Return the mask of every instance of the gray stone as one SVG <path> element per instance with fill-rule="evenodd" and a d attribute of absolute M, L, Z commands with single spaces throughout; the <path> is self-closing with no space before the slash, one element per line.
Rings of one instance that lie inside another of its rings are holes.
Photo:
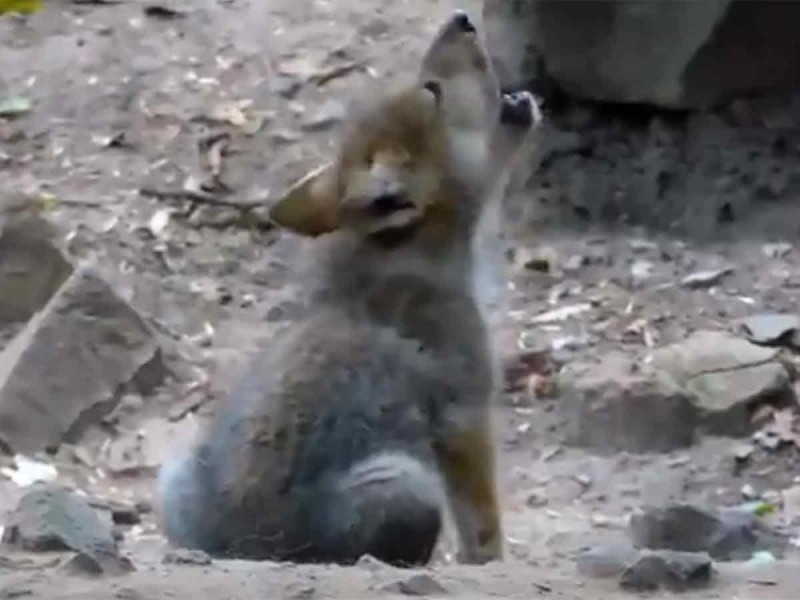
<path fill-rule="evenodd" d="M 777 359 L 777 350 L 757 346 L 746 340 L 723 331 L 698 331 L 683 341 L 660 349 L 653 353 L 652 365 L 656 370 L 657 375 L 668 387 L 688 394 L 698 409 L 703 426 L 713 433 L 724 435 L 743 435 L 748 433 L 750 428 L 750 417 L 753 407 L 762 402 L 793 397 L 793 391 L 789 375 L 785 368 Z"/>
<path fill-rule="evenodd" d="M 800 346 L 800 337 L 797 332 L 800 328 L 800 319 L 797 315 L 783 314 L 764 314 L 754 315 L 743 320 L 742 326 L 750 341 L 756 344 L 768 346 Z"/>
<path fill-rule="evenodd" d="M 567 368 L 559 376 L 558 388 L 562 391 L 562 401 L 558 404 L 568 421 L 567 433 L 568 443 L 606 453 L 618 451 L 643 452 L 665 452 L 689 446 L 693 443 L 696 423 L 696 413 L 688 394 L 678 389 L 670 389 L 651 377 L 631 372 L 631 364 L 625 356 L 611 354 L 602 358 L 599 363 L 591 366 L 583 373 L 572 376 Z"/>
<path fill-rule="evenodd" d="M 782 505 L 784 520 L 789 526 L 800 526 L 800 485 L 796 485 L 782 491 Z"/>
<path fill-rule="evenodd" d="M 748 568 L 753 569 L 765 569 L 775 564 L 777 560 L 772 553 L 765 551 L 760 551 L 753 554 L 753 556 L 743 564 Z"/>
<path fill-rule="evenodd" d="M 6 582 L 4 588 L 0 590 L 0 600 L 14 600 L 20 598 L 34 596 L 34 591 L 32 587 L 23 583 L 14 581 L 15 582 Z"/>
<path fill-rule="evenodd" d="M 176 548 L 166 552 L 162 562 L 166 564 L 207 566 L 212 564 L 212 559 L 206 552 L 199 550 L 180 548 Z"/>
<path fill-rule="evenodd" d="M 636 259 L 630 267 L 630 271 L 631 287 L 640 287 L 652 277 L 654 268 L 655 266 L 653 262 L 642 259 Z"/>
<path fill-rule="evenodd" d="M 141 522 L 140 512 L 137 506 L 118 501 L 112 500 L 89 499 L 89 505 L 96 509 L 109 512 L 114 523 L 118 525 L 135 525 Z"/>
<path fill-rule="evenodd" d="M 0 441 L 16 452 L 29 454 L 57 445 L 63 440 L 77 435 L 84 426 L 112 409 L 118 398 L 120 386 L 130 382 L 142 371 L 152 378 L 154 372 L 153 363 L 160 361 L 159 344 L 151 329 L 139 314 L 119 298 L 109 286 L 89 269 L 80 269 L 70 276 L 43 309 L 32 318 L 0 355 Z"/>
<path fill-rule="evenodd" d="M 676 504 L 663 508 L 648 508 L 632 515 L 630 519 L 629 532 L 635 545 L 641 548 L 673 550 L 684 552 L 707 552 L 713 559 L 721 561 L 746 560 L 756 551 L 767 550 L 782 556 L 787 544 L 786 537 L 773 530 L 746 511 L 735 509 L 712 510 L 687 504 Z"/>
<path fill-rule="evenodd" d="M 382 587 L 382 591 L 410 596 L 430 596 L 443 595 L 447 593 L 446 588 L 430 575 L 422 573 L 418 573 L 397 581 L 388 584 Z"/>
<path fill-rule="evenodd" d="M 597 578 L 612 578 L 619 577 L 632 562 L 637 558 L 639 551 L 630 543 L 618 542 L 594 546 L 580 553 L 576 560 L 577 570 L 582 575 Z"/>
<path fill-rule="evenodd" d="M 73 270 L 72 266 L 53 241 L 55 237 L 55 231 L 49 223 L 37 216 L 33 215 L 10 219 L 0 227 L 0 306 L 0 325 L 11 322 L 25 322 L 37 311 L 41 309 L 69 276 Z"/>
<path fill-rule="evenodd" d="M 65 569 L 72 574 L 97 576 L 100 575 L 124 575 L 135 571 L 134 565 L 128 558 L 114 554 L 110 554 L 79 552 L 65 564 Z"/>
<path fill-rule="evenodd" d="M 73 550 L 80 551 L 90 546 L 114 549 L 115 545 L 110 518 L 101 518 L 102 513 L 92 508 L 86 500 L 68 489 L 54 484 L 34 484 L 22 497 L 11 519 L 11 525 L 4 534 L 3 541 L 20 547 L 25 550 L 37 552 Z"/>
<path fill-rule="evenodd" d="M 304 600 L 316 597 L 317 595 L 317 588 L 311 585 L 294 583 L 296 584 L 288 586 L 284 593 L 284 597 L 290 600 Z"/>
<path fill-rule="evenodd" d="M 635 562 L 626 568 L 620 579 L 620 584 L 623 589 L 634 591 L 652 591 L 663 587 L 672 591 L 682 591 L 706 587 L 711 583 L 713 575 L 713 567 L 711 559 L 706 553 L 693 553 L 669 551 L 643 552 Z"/>
<path fill-rule="evenodd" d="M 3 535 L 4 542 L 28 551 L 40 552 L 73 550 L 79 554 L 73 560 L 77 569 L 85 572 L 119 574 L 133 570 L 130 562 L 119 554 L 110 517 L 103 518 L 103 513 L 93 509 L 85 499 L 68 489 L 56 484 L 34 484 L 23 496 L 10 519 L 10 523 Z"/>
<path fill-rule="evenodd" d="M 789 254 L 793 248 L 793 244 L 786 242 L 778 242 L 776 243 L 769 243 L 762 245 L 762 251 L 766 257 L 774 259 L 782 258 Z"/>
<path fill-rule="evenodd" d="M 734 0 L 708 0 L 693 3 L 645 2 L 638 0 L 600 0 L 564 2 L 560 0 L 484 0 L 484 24 L 492 58 L 504 87 L 517 88 L 529 82 L 544 85 L 551 79 L 570 95 L 596 100 L 632 103 L 648 103 L 671 108 L 708 108 L 739 94 L 779 87 L 789 87 L 800 83 L 800 57 L 795 51 L 795 34 L 790 24 L 800 20 L 800 7 L 794 3 L 763 3 Z"/>
<path fill-rule="evenodd" d="M 371 572 L 375 572 L 389 568 L 389 565 L 369 554 L 364 554 L 358 560 L 355 565 Z"/>

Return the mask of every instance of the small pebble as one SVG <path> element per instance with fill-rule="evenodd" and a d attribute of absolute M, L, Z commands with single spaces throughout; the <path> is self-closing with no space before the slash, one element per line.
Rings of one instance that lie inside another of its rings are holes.
<path fill-rule="evenodd" d="M 164 556 L 163 560 L 163 564 L 191 565 L 200 566 L 212 565 L 212 560 L 208 554 L 200 550 L 193 550 L 180 548 L 168 551 Z"/>
<path fill-rule="evenodd" d="M 532 491 L 528 496 L 526 500 L 526 505 L 531 508 L 540 508 L 546 506 L 548 503 L 548 498 L 543 492 L 539 491 Z"/>
<path fill-rule="evenodd" d="M 748 500 L 753 500 L 758 498 L 759 496 L 753 486 L 749 484 L 745 484 L 741 489 L 741 493 L 743 497 Z"/>
<path fill-rule="evenodd" d="M 735 449 L 734 454 L 735 459 L 740 462 L 744 462 L 750 459 L 754 451 L 753 445 L 747 444 L 742 444 Z"/>
<path fill-rule="evenodd" d="M 431 576 L 423 573 L 413 575 L 407 578 L 396 581 L 383 586 L 382 590 L 391 593 L 397 593 L 409 596 L 428 596 L 445 594 L 447 591 L 438 581 Z"/>

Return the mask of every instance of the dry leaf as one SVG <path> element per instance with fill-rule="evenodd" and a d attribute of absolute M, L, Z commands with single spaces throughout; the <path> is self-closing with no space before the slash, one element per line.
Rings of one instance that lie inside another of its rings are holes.
<path fill-rule="evenodd" d="M 366 66 L 366 61 L 359 61 L 357 62 L 351 62 L 335 66 L 311 76 L 311 81 L 320 87 L 336 79 L 347 76 L 349 74 L 358 70 L 363 70 Z"/>
<path fill-rule="evenodd" d="M 783 409 L 785 410 L 776 411 L 773 416 L 773 422 L 772 429 L 781 441 L 788 443 L 792 443 L 800 449 L 800 433 L 795 432 L 793 429 L 794 414 L 792 409 Z"/>
<path fill-rule="evenodd" d="M 284 62 L 278 66 L 277 71 L 282 75 L 297 78 L 306 81 L 319 73 L 320 69 L 317 61 L 313 61 L 306 56 L 302 56 Z"/>
<path fill-rule="evenodd" d="M 199 147 L 204 160 L 204 165 L 210 172 L 214 180 L 219 179 L 222 173 L 223 167 L 223 162 L 222 160 L 224 152 L 230 141 L 230 135 L 226 133 L 220 133 L 199 141 Z"/>
<path fill-rule="evenodd" d="M 32 108 L 32 102 L 29 98 L 20 96 L 13 96 L 0 99 L 0 117 L 16 117 L 28 113 Z"/>
<path fill-rule="evenodd" d="M 22 14 L 30 14 L 39 10 L 42 4 L 41 0 L 0 0 L 0 14 L 6 14 L 4 13 L 14 12 Z"/>
<path fill-rule="evenodd" d="M 155 212 L 148 221 L 147 227 L 154 237 L 161 237 L 169 224 L 170 220 L 170 209 L 162 209 Z"/>
<path fill-rule="evenodd" d="M 212 120 L 220 122 L 225 122 L 233 125 L 237 127 L 242 127 L 246 125 L 248 120 L 238 101 L 228 101 L 213 107 L 209 116 Z"/>
<path fill-rule="evenodd" d="M 531 318 L 529 322 L 532 324 L 543 324 L 567 320 L 568 318 L 576 316 L 591 309 L 591 303 L 580 303 L 582 304 L 571 305 L 550 311 L 545 312 Z"/>

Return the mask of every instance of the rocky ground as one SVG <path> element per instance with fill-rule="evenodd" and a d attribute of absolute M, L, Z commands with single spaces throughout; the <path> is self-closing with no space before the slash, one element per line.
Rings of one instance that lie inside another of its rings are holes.
<path fill-rule="evenodd" d="M 693 226 L 707 210 L 662 210 L 674 228 L 601 227 L 602 209 L 565 207 L 558 192 L 567 176 L 604 170 L 617 178 L 634 141 L 610 158 L 573 141 L 549 128 L 543 168 L 512 204 L 517 213 L 507 306 L 495 319 L 509 385 L 496 411 L 508 560 L 479 568 L 454 565 L 446 542 L 432 567 L 414 575 L 365 560 L 352 569 L 214 561 L 165 549 L 154 510 L 153 475 L 173 444 L 190 438 L 234 380 L 248 353 L 293 319 L 303 299 L 289 277 L 296 241 L 269 228 L 262 208 L 286 184 L 323 157 L 347 100 L 382 78 L 411 69 L 451 2 L 414 0 L 395 2 L 201 0 L 163 3 L 53 0 L 35 17 L 0 19 L 0 180 L 4 196 L 0 222 L 0 437 L 9 454 L 0 456 L 0 523 L 6 543 L 0 550 L 0 598 L 165 598 L 348 597 L 422 595 L 587 598 L 625 593 L 619 587 L 688 587 L 687 597 L 785 598 L 796 587 L 800 512 L 800 427 L 795 383 L 800 345 L 800 255 L 796 246 L 797 199 L 758 206 L 743 219 L 740 202 L 711 211 L 725 217 L 725 230 L 715 239 Z M 790 190 L 773 161 L 753 156 L 746 165 L 756 196 Z M 652 124 L 629 137 L 664 138 L 668 149 L 704 129 Z M 681 159 L 688 163 L 717 155 L 720 143 L 708 150 L 694 144 Z M 30 485 L 33 480 L 56 481 L 80 492 Z M 781 146 L 783 158 L 797 151 L 791 139 Z M 43 407 L 29 398 L 57 398 Z"/>

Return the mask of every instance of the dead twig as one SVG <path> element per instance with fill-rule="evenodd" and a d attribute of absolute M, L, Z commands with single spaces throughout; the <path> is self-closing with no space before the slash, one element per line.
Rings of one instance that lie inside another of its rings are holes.
<path fill-rule="evenodd" d="M 244 201 L 228 200 L 202 191 L 182 189 L 160 189 L 152 187 L 143 187 L 138 191 L 141 195 L 162 200 L 180 200 L 189 201 L 200 204 L 236 209 L 244 211 L 248 211 L 265 204 L 263 200 L 254 200 Z"/>
<path fill-rule="evenodd" d="M 71 4 L 82 5 L 112 5 L 123 4 L 125 0 L 71 0 Z"/>
<path fill-rule="evenodd" d="M 210 378 L 204 371 L 200 379 L 190 384 L 184 392 L 182 398 L 177 401 L 168 411 L 168 419 L 173 422 L 180 420 L 190 413 L 194 412 L 207 402 L 212 398 Z"/>
<path fill-rule="evenodd" d="M 359 61 L 336 66 L 325 71 L 310 77 L 310 82 L 311 82 L 320 87 L 336 79 L 346 76 L 355 71 L 360 71 L 365 69 L 367 65 L 367 61 Z"/>
<path fill-rule="evenodd" d="M 151 4 L 144 7 L 143 11 L 146 16 L 156 18 L 168 20 L 180 18 L 184 17 L 186 14 L 185 12 L 174 8 L 157 4 Z"/>

